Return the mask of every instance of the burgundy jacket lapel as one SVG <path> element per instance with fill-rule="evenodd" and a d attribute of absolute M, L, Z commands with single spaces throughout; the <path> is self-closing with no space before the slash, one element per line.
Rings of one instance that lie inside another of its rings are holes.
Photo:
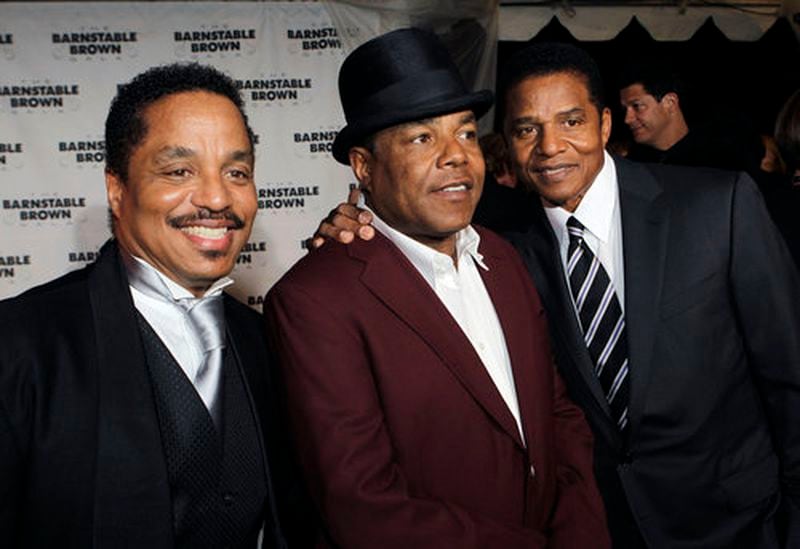
<path fill-rule="evenodd" d="M 517 443 L 520 447 L 524 447 L 514 419 L 470 342 L 431 288 L 415 268 L 398 249 L 379 233 L 372 243 L 352 243 L 348 248 L 350 256 L 364 262 L 365 266 L 361 279 L 366 287 L 401 319 L 431 347 L 464 387 L 484 409 Z"/>
<path fill-rule="evenodd" d="M 482 245 L 481 252 L 489 269 L 480 271 L 484 283 L 493 303 L 503 331 L 511 363 L 522 424 L 528 449 L 533 448 L 534 426 L 546 424 L 550 421 L 540 417 L 540 411 L 534 403 L 538 398 L 538 392 L 542 391 L 541 380 L 535 375 L 540 369 L 532 366 L 542 358 L 531 353 L 532 346 L 530 342 L 533 335 L 532 330 L 537 329 L 527 319 L 540 313 L 529 311 L 530 301 L 524 296 L 523 290 L 509 285 L 519 279 L 510 275 L 508 261 L 501 255 L 493 253 L 492 249 Z"/>

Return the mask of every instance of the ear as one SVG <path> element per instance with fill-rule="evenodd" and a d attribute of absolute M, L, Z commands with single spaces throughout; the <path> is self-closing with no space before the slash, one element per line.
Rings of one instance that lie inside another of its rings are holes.
<path fill-rule="evenodd" d="M 372 153 L 364 147 L 357 146 L 350 149 L 349 154 L 350 165 L 352 170 L 362 189 L 369 191 L 371 186 L 371 166 L 373 158 Z"/>
<path fill-rule="evenodd" d="M 612 125 L 612 117 L 610 109 L 606 107 L 603 110 L 600 117 L 600 129 L 603 147 L 605 147 L 610 137 Z"/>
<path fill-rule="evenodd" d="M 107 201 L 114 218 L 118 220 L 121 214 L 122 203 L 126 189 L 125 185 L 117 175 L 109 171 L 105 171 L 105 180 L 107 196 Z"/>
<path fill-rule="evenodd" d="M 668 109 L 673 110 L 679 107 L 679 98 L 677 94 L 673 92 L 667 92 L 662 98 L 662 102 Z"/>

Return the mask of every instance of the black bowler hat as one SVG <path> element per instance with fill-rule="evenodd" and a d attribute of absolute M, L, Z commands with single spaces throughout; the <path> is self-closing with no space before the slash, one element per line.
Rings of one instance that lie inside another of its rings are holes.
<path fill-rule="evenodd" d="M 473 110 L 477 118 L 486 113 L 492 104 L 493 94 L 488 90 L 469 93 L 459 72 L 444 46 L 433 33 L 409 27 L 384 34 L 361 45 L 348 55 L 341 67 L 338 81 L 340 97 L 347 124 L 338 134 L 333 143 L 332 152 L 335 159 L 342 164 L 349 164 L 349 150 L 361 140 L 380 130 L 399 124 L 465 110 Z"/>

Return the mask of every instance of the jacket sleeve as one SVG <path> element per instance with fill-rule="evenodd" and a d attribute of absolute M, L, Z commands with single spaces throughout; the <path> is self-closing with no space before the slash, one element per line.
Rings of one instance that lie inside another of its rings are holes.
<path fill-rule="evenodd" d="M 497 522 L 450 503 L 410 494 L 402 469 L 395 459 L 391 439 L 384 420 L 378 391 L 371 373 L 367 348 L 357 328 L 349 324 L 342 312 L 284 281 L 268 294 L 265 306 L 266 323 L 279 352 L 287 396 L 287 406 L 300 461 L 313 498 L 319 508 L 331 536 L 338 546 L 349 549 L 395 548 L 436 549 L 451 547 L 466 549 L 484 547 L 511 549 L 545 547 L 545 539 L 539 532 Z"/>
<path fill-rule="evenodd" d="M 15 540 L 21 519 L 20 511 L 23 494 L 23 484 L 26 473 L 25 469 L 24 448 L 27 442 L 20 430 L 24 407 L 20 402 L 25 400 L 27 395 L 25 379 L 19 368 L 22 361 L 18 360 L 17 353 L 10 341 L 5 340 L 0 343 L 0 530 L 5 540 Z M 0 304 L 0 333 L 9 334 L 13 333 L 12 319 L 17 316 L 4 304 Z"/>
<path fill-rule="evenodd" d="M 793 539 L 786 547 L 800 546 L 800 277 L 783 240 L 771 220 L 758 190 L 749 176 L 740 173 L 735 184 L 731 210 L 731 255 L 730 278 L 734 300 L 750 366 L 766 410 L 780 463 L 780 479 L 789 535 Z"/>

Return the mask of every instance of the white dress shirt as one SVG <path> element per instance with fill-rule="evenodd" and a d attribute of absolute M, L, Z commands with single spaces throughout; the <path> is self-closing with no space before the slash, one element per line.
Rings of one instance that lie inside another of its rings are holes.
<path fill-rule="evenodd" d="M 204 359 L 202 342 L 191 326 L 183 306 L 179 304 L 179 300 L 198 300 L 192 293 L 169 278 L 143 260 L 133 257 L 140 266 L 156 274 L 164 284 L 172 300 L 151 296 L 130 285 L 134 305 L 162 341 L 189 379 L 194 383 L 196 374 Z M 234 282 L 230 277 L 223 277 L 212 284 L 202 297 L 217 295 Z"/>
<path fill-rule="evenodd" d="M 456 255 L 458 259 L 458 268 L 450 256 L 422 244 L 389 226 L 372 211 L 374 227 L 398 247 L 431 287 L 465 334 L 480 358 L 486 370 L 516 421 L 520 434 L 524 440 L 513 373 L 505 339 L 496 311 L 477 268 L 489 270 L 478 250 L 480 236 L 470 225 L 456 233 Z"/>
<path fill-rule="evenodd" d="M 585 228 L 584 235 L 584 242 L 597 257 L 609 276 L 623 311 L 625 310 L 624 289 L 624 262 L 622 232 L 617 175 L 613 159 L 605 151 L 603 166 L 577 207 L 572 213 L 560 207 L 545 206 L 545 212 L 558 240 L 563 269 L 569 287 L 569 281 L 566 268 L 569 239 L 566 223 L 570 216 L 574 216 Z"/>

